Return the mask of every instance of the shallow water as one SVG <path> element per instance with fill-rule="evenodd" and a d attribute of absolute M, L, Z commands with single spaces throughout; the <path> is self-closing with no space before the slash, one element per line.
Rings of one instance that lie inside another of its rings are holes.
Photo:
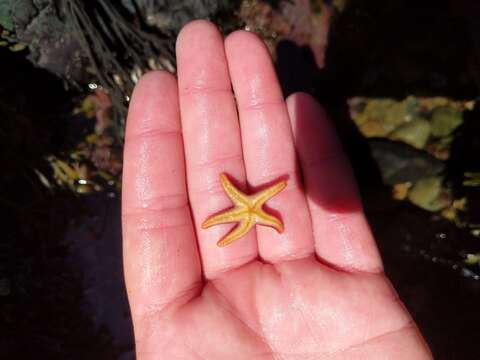
<path fill-rule="evenodd" d="M 120 209 L 119 199 L 101 195 L 85 197 L 85 204 L 88 209 L 94 209 L 94 213 L 84 218 L 79 222 L 75 221 L 71 223 L 65 235 L 66 241 L 69 245 L 67 257 L 72 266 L 82 274 L 82 284 L 84 291 L 84 310 L 92 319 L 97 331 L 103 328 L 107 330 L 113 340 L 112 345 L 118 352 L 120 360 L 134 359 L 132 329 L 128 304 L 123 278 Z"/>

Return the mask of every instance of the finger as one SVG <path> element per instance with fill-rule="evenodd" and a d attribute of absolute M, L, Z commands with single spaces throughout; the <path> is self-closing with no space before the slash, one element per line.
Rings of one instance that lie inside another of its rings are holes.
<path fill-rule="evenodd" d="M 201 270 L 186 192 L 183 146 L 181 134 L 176 81 L 173 76 L 165 72 L 152 72 L 145 75 L 139 82 L 135 89 L 130 106 L 125 139 L 122 204 L 124 267 L 127 288 L 137 341 L 146 335 L 151 313 L 162 309 L 176 300 L 176 303 L 188 300 L 199 290 L 201 283 Z"/>
<path fill-rule="evenodd" d="M 292 133 L 285 102 L 268 52 L 263 42 L 254 34 L 238 30 L 226 39 L 225 45 L 230 74 L 238 105 L 244 156 L 249 184 L 256 188 L 283 179 L 289 180 L 286 189 L 268 201 L 268 206 L 279 212 L 284 224 L 284 233 L 279 233 L 271 228 L 257 226 L 257 240 L 261 257 L 270 262 L 276 262 L 289 258 L 300 258 L 313 254 L 314 250 L 311 224 L 305 197 L 299 179 Z"/>
<path fill-rule="evenodd" d="M 217 274 L 242 265 L 257 257 L 257 246 L 254 232 L 250 232 L 244 237 L 226 247 L 220 248 L 217 243 L 235 224 L 218 225 L 207 230 L 201 228 L 202 222 L 210 216 L 233 205 L 221 186 L 219 175 L 224 172 L 239 183 L 241 189 L 245 191 L 245 171 L 243 161 L 240 133 L 235 104 L 226 62 L 222 36 L 214 25 L 206 21 L 200 20 L 190 23 L 182 29 L 177 41 L 177 56 L 180 100 L 188 180 L 188 187 L 197 233 L 204 272 L 206 278 L 214 278 Z"/>
<path fill-rule="evenodd" d="M 335 130 L 322 108 L 311 96 L 303 93 L 298 93 L 290 96 L 287 100 L 287 104 L 294 133 L 296 146 L 300 161 L 310 210 L 315 238 L 315 247 L 317 255 L 325 261 L 339 268 L 366 271 L 380 271 L 382 266 L 380 257 L 369 227 L 364 215 L 360 199 L 349 162 L 343 151 Z"/>

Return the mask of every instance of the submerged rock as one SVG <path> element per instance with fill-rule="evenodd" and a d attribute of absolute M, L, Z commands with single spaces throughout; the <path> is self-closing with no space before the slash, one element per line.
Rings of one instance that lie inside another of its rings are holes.
<path fill-rule="evenodd" d="M 367 137 L 386 137 L 401 125 L 413 121 L 413 115 L 412 110 L 416 105 L 414 98 L 409 98 L 403 102 L 399 102 L 392 99 L 376 99 L 354 98 L 349 101 L 352 118 L 362 134 Z"/>
<path fill-rule="evenodd" d="M 377 137 L 400 141 L 419 149 L 424 149 L 434 156 L 442 160 L 449 159 L 449 145 L 452 139 L 452 135 L 455 129 L 463 123 L 463 111 L 473 109 L 474 102 L 468 101 L 456 101 L 446 98 L 439 97 L 429 98 L 419 98 L 410 96 L 401 101 L 387 98 L 353 98 L 349 100 L 350 115 L 361 133 L 367 138 Z"/>
<path fill-rule="evenodd" d="M 426 152 L 414 148 L 401 142 L 397 142 L 386 139 L 369 139 L 372 155 L 379 168 L 382 178 L 383 183 L 387 185 L 393 186 L 393 198 L 400 200 L 408 200 L 413 204 L 427 211 L 436 212 L 444 209 L 451 205 L 453 200 L 450 189 L 442 184 L 444 179 L 443 173 L 445 169 L 445 163 L 437 159 Z"/>
<path fill-rule="evenodd" d="M 423 149 L 427 143 L 430 136 L 431 130 L 430 122 L 428 120 L 418 117 L 413 121 L 403 124 L 396 128 L 389 136 L 390 139 L 395 140 L 401 141 L 414 147 L 418 149 Z"/>
<path fill-rule="evenodd" d="M 443 181 L 442 177 L 439 176 L 435 177 L 431 177 L 420 179 L 411 189 L 408 194 L 408 199 L 414 204 L 428 211 L 435 212 L 443 209 L 449 206 L 453 200 L 450 192 L 442 185 Z"/>
<path fill-rule="evenodd" d="M 381 173 L 383 183 L 387 185 L 393 185 L 408 182 L 414 183 L 423 178 L 434 176 L 441 174 L 445 168 L 445 164 L 427 153 L 419 150 L 400 142 L 391 141 L 386 139 L 381 139 L 377 138 L 368 140 L 371 149 L 371 153 Z"/>
<path fill-rule="evenodd" d="M 439 107 L 433 111 L 431 119 L 431 130 L 433 136 L 438 137 L 444 137 L 452 134 L 454 130 L 462 124 L 463 120 L 463 116 L 462 112 L 458 109 L 447 107 Z"/>

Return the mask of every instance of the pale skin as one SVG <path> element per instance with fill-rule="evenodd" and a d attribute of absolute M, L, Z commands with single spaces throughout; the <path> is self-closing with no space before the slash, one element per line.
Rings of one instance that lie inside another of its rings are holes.
<path fill-rule="evenodd" d="M 376 245 L 364 216 L 349 165 L 329 120 L 315 100 L 306 94 L 294 94 L 284 101 L 268 52 L 261 40 L 251 33 L 238 31 L 223 39 L 215 26 L 205 21 L 193 21 L 183 28 L 176 43 L 178 78 L 165 72 L 150 72 L 140 80 L 132 97 L 127 124 L 125 145 L 122 210 L 125 277 L 133 321 L 137 359 L 383 359 L 432 359 L 428 346 L 385 275 Z M 287 187 L 265 203 L 280 216 L 285 228 L 282 234 L 267 226 L 255 226 L 243 237 L 222 248 L 216 243 L 232 228 L 232 224 L 220 224 L 204 230 L 201 225 L 208 217 L 233 206 L 218 180 L 221 173 L 226 173 L 244 193 L 250 194 L 287 178 Z"/>

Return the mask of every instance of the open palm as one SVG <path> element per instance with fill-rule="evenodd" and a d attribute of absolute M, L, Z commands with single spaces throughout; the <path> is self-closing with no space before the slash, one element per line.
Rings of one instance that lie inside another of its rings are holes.
<path fill-rule="evenodd" d="M 383 273 L 381 259 L 363 214 L 350 169 L 334 130 L 319 105 L 307 94 L 295 94 L 284 101 L 268 52 L 261 40 L 251 33 L 240 31 L 233 33 L 224 41 L 217 29 L 207 21 L 193 21 L 182 30 L 177 41 L 178 80 L 166 72 L 151 72 L 141 79 L 132 96 L 126 132 L 123 199 L 124 267 L 139 359 L 428 359 L 430 353 L 415 325 Z M 223 249 L 215 245 L 233 226 L 221 224 L 204 231 L 200 225 L 209 216 L 232 206 L 219 181 L 219 173 L 226 173 L 243 192 L 256 192 L 280 179 L 289 181 L 286 189 L 268 201 L 266 211 L 282 218 L 286 230 L 280 234 L 271 228 L 259 226 Z"/>

